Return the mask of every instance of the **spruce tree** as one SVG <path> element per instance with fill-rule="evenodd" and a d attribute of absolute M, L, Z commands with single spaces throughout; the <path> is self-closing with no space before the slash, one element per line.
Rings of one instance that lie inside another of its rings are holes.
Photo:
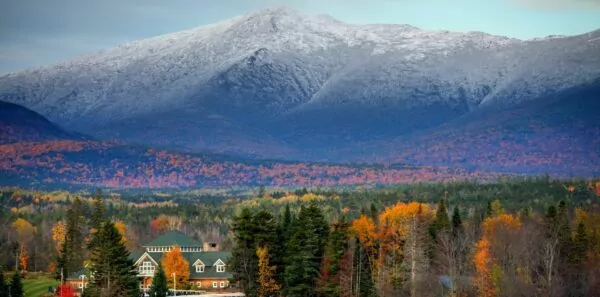
<path fill-rule="evenodd" d="M 455 237 L 461 233 L 462 233 L 463 229 L 463 225 L 462 220 L 458 206 L 455 206 L 453 210 L 451 223 L 452 229 L 452 233 Z"/>
<path fill-rule="evenodd" d="M 149 294 L 150 294 L 150 297 L 166 297 L 168 292 L 168 288 L 166 276 L 163 267 L 159 264 L 158 268 L 155 273 L 153 277 L 152 283 Z"/>
<path fill-rule="evenodd" d="M 83 218 L 84 214 L 83 205 L 80 199 L 76 197 L 67 213 L 67 222 L 65 238 L 62 244 L 61 250 L 57 260 L 56 278 L 60 280 L 61 273 L 66 276 L 81 269 L 83 262 L 84 249 L 83 246 L 84 238 L 83 234 L 84 220 Z"/>
<path fill-rule="evenodd" d="M 94 235 L 96 243 L 91 250 L 91 258 L 92 264 L 91 271 L 94 276 L 91 287 L 86 290 L 88 296 L 103 297 L 107 296 L 116 297 L 133 297 L 139 295 L 139 283 L 137 277 L 137 273 L 133 262 L 129 257 L 129 252 L 123 243 L 121 235 L 112 222 L 105 222 L 100 224 L 100 228 Z"/>
<path fill-rule="evenodd" d="M 316 296 L 315 285 L 323 258 L 324 248 L 327 242 L 328 232 L 328 225 L 320 209 L 313 203 L 308 207 L 302 207 L 297 220 L 294 221 L 292 228 L 292 234 L 287 245 L 287 251 L 290 256 L 286 260 L 284 294 L 289 297 L 300 296 Z"/>
<path fill-rule="evenodd" d="M 233 278 L 238 282 L 240 287 L 248 297 L 256 296 L 257 292 L 258 262 L 258 258 L 256 254 L 255 228 L 252 213 L 248 208 L 244 208 L 239 216 L 234 217 L 232 227 L 235 237 L 235 245 L 232 250 L 232 257 L 230 261 L 232 269 Z"/>
<path fill-rule="evenodd" d="M 4 273 L 2 268 L 0 265 L 0 297 L 7 297 L 9 293 L 9 287 L 6 283 L 4 277 Z"/>
<path fill-rule="evenodd" d="M 13 275 L 12 280 L 10 286 L 10 296 L 13 297 L 23 297 L 24 292 L 23 290 L 23 286 L 20 275 L 17 271 Z"/>

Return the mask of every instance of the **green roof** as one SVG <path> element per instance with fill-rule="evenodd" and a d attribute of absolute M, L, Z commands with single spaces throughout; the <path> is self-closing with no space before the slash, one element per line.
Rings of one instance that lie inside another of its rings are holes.
<path fill-rule="evenodd" d="M 232 278 L 232 274 L 228 272 L 228 269 L 226 265 L 226 272 L 216 272 L 216 266 L 213 266 L 219 259 L 226 264 L 231 256 L 231 252 L 189 252 L 187 253 L 182 253 L 183 256 L 190 265 L 190 279 L 227 279 Z M 152 259 L 160 264 L 164 253 L 160 252 L 149 252 L 148 254 Z M 198 273 L 193 265 L 199 259 L 205 266 L 204 272 Z"/>
<path fill-rule="evenodd" d="M 177 230 L 173 230 L 159 236 L 150 242 L 142 246 L 145 247 L 165 247 L 177 245 L 181 247 L 202 247 L 202 243 L 186 235 L 182 232 Z"/>

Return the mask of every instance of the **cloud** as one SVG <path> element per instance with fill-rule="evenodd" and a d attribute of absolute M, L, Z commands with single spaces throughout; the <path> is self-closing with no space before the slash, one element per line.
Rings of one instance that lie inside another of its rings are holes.
<path fill-rule="evenodd" d="M 534 9 L 553 10 L 553 11 L 560 10 L 581 10 L 596 9 L 600 9 L 600 0 L 510 0 L 519 5 Z"/>

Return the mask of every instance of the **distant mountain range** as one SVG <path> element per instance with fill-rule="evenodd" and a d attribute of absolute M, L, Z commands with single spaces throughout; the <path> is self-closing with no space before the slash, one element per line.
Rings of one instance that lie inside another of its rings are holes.
<path fill-rule="evenodd" d="M 216 152 L 244 157 L 312 161 L 399 163 L 533 174 L 548 172 L 559 175 L 600 175 L 600 151 L 600 30 L 577 36 L 521 40 L 475 32 L 462 33 L 423 30 L 407 25 L 355 25 L 343 23 L 328 16 L 305 15 L 287 8 L 272 8 L 194 29 L 134 42 L 51 66 L 0 76 L 0 100 L 15 103 L 39 113 L 68 130 L 89 135 L 97 139 L 132 143 L 188 152 Z"/>
<path fill-rule="evenodd" d="M 38 114 L 16 105 L 0 102 L 0 115 L 14 114 L 16 116 L 3 118 L 0 124 L 0 174 L 0 186 L 21 186 L 41 188 L 76 188 L 91 187 L 171 189 L 176 188 L 228 188 L 255 187 L 261 185 L 273 187 L 384 185 L 403 183 L 445 181 L 475 177 L 484 180 L 496 179 L 504 175 L 470 170 L 428 166 L 390 165 L 350 165 L 323 163 L 290 162 L 266 160 L 253 160 L 211 153 L 199 154 L 176 152 L 115 142 L 98 141 L 86 136 L 67 132 L 56 126 Z M 14 131 L 20 131 L 28 137 L 15 142 Z"/>

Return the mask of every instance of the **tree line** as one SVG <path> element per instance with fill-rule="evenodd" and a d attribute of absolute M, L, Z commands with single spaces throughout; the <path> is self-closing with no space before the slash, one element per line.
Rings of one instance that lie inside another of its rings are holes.
<path fill-rule="evenodd" d="M 506 211 L 499 200 L 489 201 L 484 207 L 476 208 L 458 205 L 448 205 L 448 197 L 442 197 L 437 204 L 414 202 L 401 202 L 379 209 L 374 205 L 363 209 L 353 220 L 342 210 L 334 220 L 327 221 L 318 205 L 303 206 L 295 213 L 288 206 L 281 215 L 262 209 L 255 210 L 243 209 L 234 219 L 232 227 L 235 235 L 231 270 L 240 287 L 248 296 L 267 297 L 275 296 L 298 297 L 328 296 L 337 297 L 412 296 L 481 296 L 485 297 L 506 296 L 595 296 L 600 290 L 600 209 L 570 208 L 565 200 L 549 206 L 545 211 L 537 212 L 526 208 L 515 212 Z"/>

